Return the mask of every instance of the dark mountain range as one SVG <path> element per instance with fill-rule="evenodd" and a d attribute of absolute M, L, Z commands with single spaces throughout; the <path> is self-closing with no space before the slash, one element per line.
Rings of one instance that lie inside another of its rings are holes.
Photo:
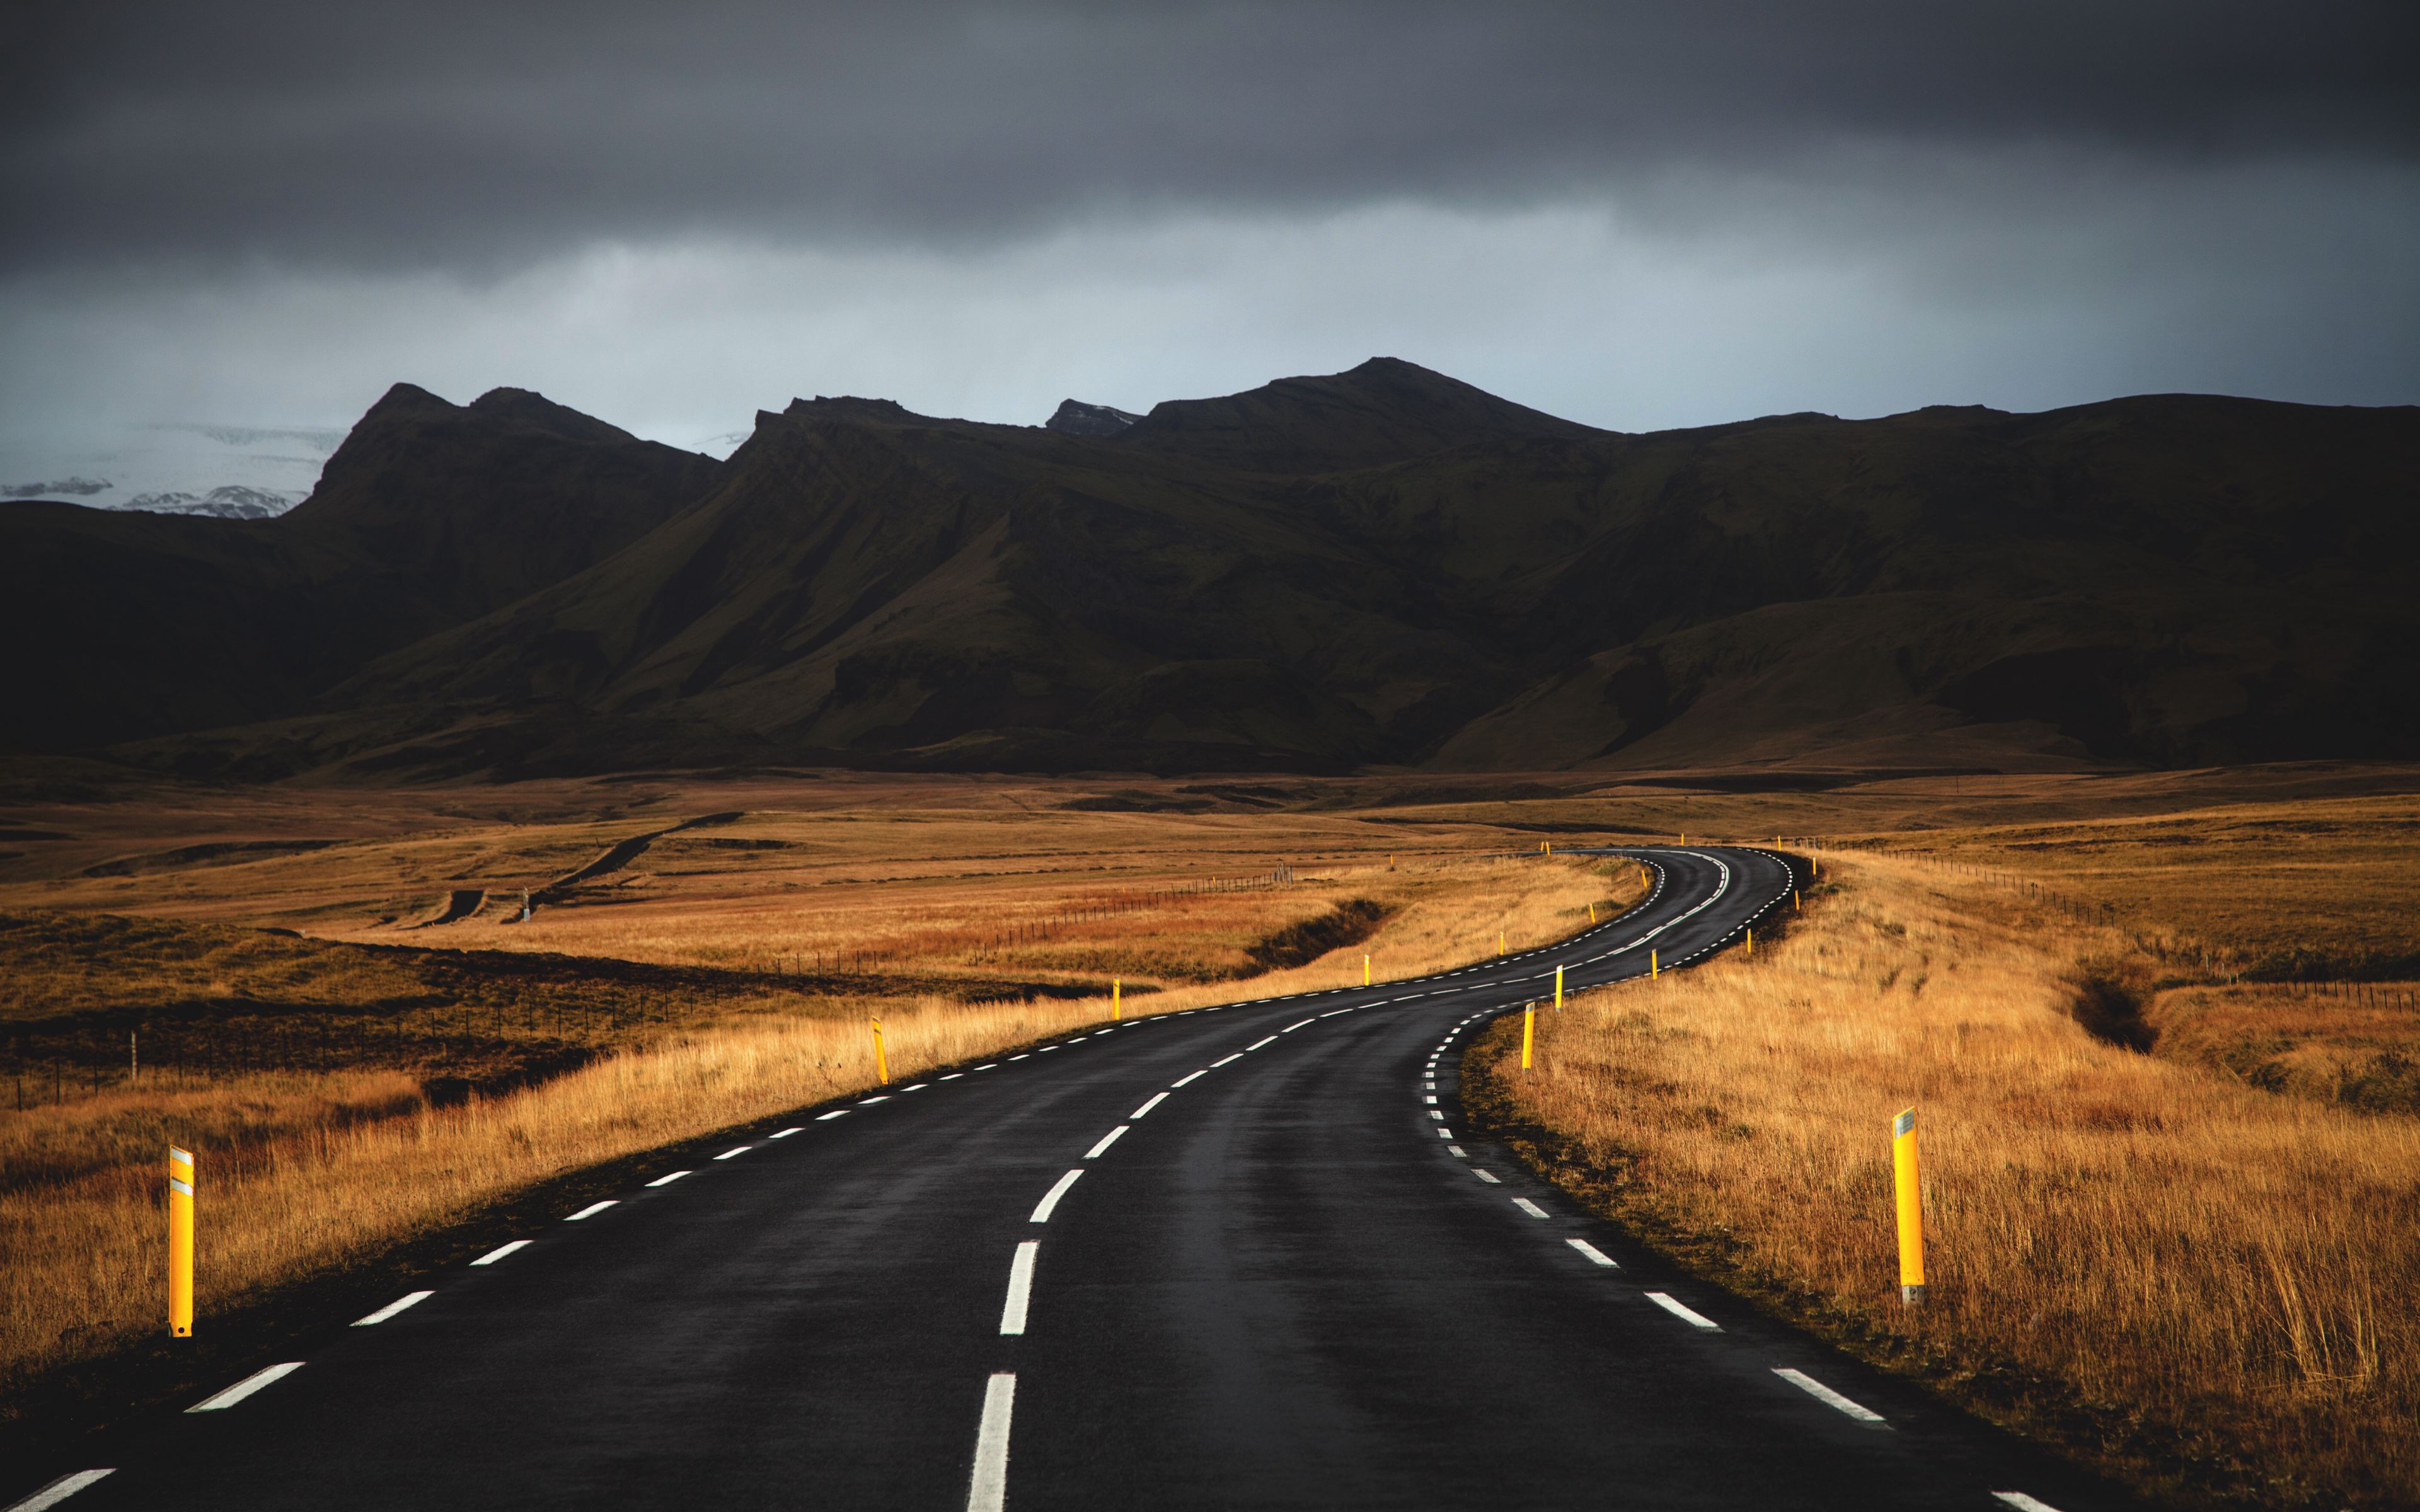
<path fill-rule="evenodd" d="M 655 447 L 533 395 L 500 390 L 461 409 L 400 387 L 364 418 L 309 501 L 276 521 L 131 519 L 62 504 L 0 505 L 10 628 L 62 655 L 41 671 L 11 670 L 12 744 L 53 750 L 118 743 L 121 757 L 203 772 L 523 773 L 757 762 L 1027 769 L 1637 768 L 1743 764 L 1971 767 L 2420 754 L 2420 614 L 2404 586 L 2420 554 L 2420 409 L 2330 409 L 2193 395 L 2133 398 L 2035 415 L 1942 408 L 1866 423 L 1807 415 L 1637 437 L 1589 430 L 1396 361 L 1215 400 L 1171 402 L 1104 434 L 942 420 L 870 399 L 819 399 L 764 415 L 726 464 Z"/>

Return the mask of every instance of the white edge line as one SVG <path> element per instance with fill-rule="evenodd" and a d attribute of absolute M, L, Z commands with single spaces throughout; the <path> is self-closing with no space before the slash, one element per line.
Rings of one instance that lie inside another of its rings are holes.
<path fill-rule="evenodd" d="M 690 1170 L 684 1169 L 674 1171 L 644 1184 L 650 1188 L 660 1188 L 694 1173 Z"/>
<path fill-rule="evenodd" d="M 1707 1331 L 1721 1331 L 1719 1324 L 1688 1307 L 1664 1292 L 1652 1291 L 1645 1293 L 1648 1299 L 1668 1312 L 1697 1328 Z"/>
<path fill-rule="evenodd" d="M 839 1109 L 818 1116 L 816 1121 L 829 1121 L 845 1116 L 851 1110 L 844 1109 Z"/>
<path fill-rule="evenodd" d="M 985 1394 L 968 1503 L 969 1512 L 1004 1512 L 1008 1452 L 1016 1377 L 1012 1372 L 998 1372 L 989 1376 Z"/>
<path fill-rule="evenodd" d="M 771 1134 L 767 1136 L 769 1140 L 778 1140 L 785 1138 L 803 1131 L 801 1126 L 792 1126 Z"/>
<path fill-rule="evenodd" d="M 1107 1151 L 1128 1129 L 1131 1125 L 1122 1124 L 1115 1127 L 1088 1151 L 1084 1158 L 1088 1160 L 1096 1159 Z"/>
<path fill-rule="evenodd" d="M 302 1367 L 303 1362 L 296 1361 L 271 1365 L 186 1410 L 189 1413 L 223 1410 L 235 1406 L 249 1396 Z"/>
<path fill-rule="evenodd" d="M 351 1326 L 356 1327 L 372 1326 L 382 1322 L 434 1295 L 434 1290 L 424 1289 L 409 1293 L 394 1302 L 356 1320 Z"/>
<path fill-rule="evenodd" d="M 1532 1217 L 1539 1219 L 1547 1219 L 1549 1215 L 1547 1211 L 1529 1199 L 1523 1197 L 1516 1197 L 1512 1199 L 1514 1205 Z"/>
<path fill-rule="evenodd" d="M 42 1512 L 116 1472 L 113 1467 L 80 1471 L 60 1476 L 28 1496 L 9 1505 L 5 1512 Z"/>
<path fill-rule="evenodd" d="M 1039 1247 L 1039 1241 L 1024 1241 L 1016 1247 L 999 1333 L 1002 1335 L 1022 1335 L 1026 1330 L 1032 1283 Z"/>
<path fill-rule="evenodd" d="M 1798 1370 L 1787 1367 L 1775 1367 L 1774 1373 L 1829 1406 L 1860 1422 L 1882 1423 L 1885 1420 L 1879 1414 Z"/>
<path fill-rule="evenodd" d="M 753 1147 L 749 1145 L 743 1145 L 727 1150 L 714 1157 L 715 1161 L 727 1161 L 749 1151 Z"/>
<path fill-rule="evenodd" d="M 1066 1172 L 1049 1190 L 1032 1212 L 1029 1221 L 1035 1224 L 1047 1224 L 1060 1200 L 1084 1173 L 1083 1168 L 1074 1168 Z"/>
<path fill-rule="evenodd" d="M 590 1218 L 618 1204 L 618 1199 L 607 1199 L 593 1204 L 566 1217 L 565 1222 L 578 1222 Z"/>
<path fill-rule="evenodd" d="M 1565 1242 L 1597 1265 L 1606 1268 L 1619 1269 L 1618 1263 L 1588 1242 L 1578 1238 L 1569 1238 Z"/>
<path fill-rule="evenodd" d="M 1991 1492 L 1995 1499 L 2022 1512 L 2059 1512 L 2056 1508 L 2023 1491 L 2007 1490 Z"/>
<path fill-rule="evenodd" d="M 523 1239 L 509 1242 L 468 1263 L 474 1266 L 485 1266 L 493 1264 L 530 1245 L 534 1241 Z"/>
<path fill-rule="evenodd" d="M 1483 1168 L 1473 1167 L 1473 1173 L 1481 1180 L 1490 1184 L 1500 1184 L 1500 1179 Z"/>
<path fill-rule="evenodd" d="M 1169 1097 L 1171 1093 L 1163 1091 L 1154 1095 L 1130 1115 L 1130 1119 L 1140 1119 L 1146 1116 Z"/>

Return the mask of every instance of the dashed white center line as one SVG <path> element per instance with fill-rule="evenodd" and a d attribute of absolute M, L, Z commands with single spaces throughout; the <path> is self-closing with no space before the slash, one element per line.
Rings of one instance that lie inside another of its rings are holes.
<path fill-rule="evenodd" d="M 1003 1335 L 1021 1335 L 1025 1333 L 1032 1277 L 1039 1248 L 1038 1240 L 1018 1242 L 1016 1249 L 999 1332 Z"/>
<path fill-rule="evenodd" d="M 1015 1061 L 1029 1057 L 1030 1053 L 1022 1053 L 1006 1058 L 1010 1061 Z"/>
<path fill-rule="evenodd" d="M 644 1184 L 650 1188 L 659 1188 L 689 1176 L 692 1171 L 685 1169 L 672 1172 Z"/>
<path fill-rule="evenodd" d="M 1618 1269 L 1618 1263 L 1583 1239 L 1570 1238 L 1565 1242 L 1598 1266 Z"/>
<path fill-rule="evenodd" d="M 1205 1074 L 1207 1068 L 1189 1073 L 1171 1084 L 1171 1088 L 1180 1088 Z"/>
<path fill-rule="evenodd" d="M 1529 1199 L 1523 1197 L 1516 1197 L 1512 1199 L 1514 1205 L 1532 1217 L 1539 1219 L 1547 1219 L 1549 1215 L 1546 1211 Z"/>
<path fill-rule="evenodd" d="M 1774 1373 L 1829 1406 L 1860 1422 L 1880 1423 L 1885 1421 L 1882 1416 L 1800 1371 L 1785 1367 L 1776 1367 Z"/>
<path fill-rule="evenodd" d="M 969 1512 L 1004 1512 L 1007 1464 L 1016 1381 L 1014 1373 L 999 1372 L 989 1377 L 985 1396 L 968 1504 Z"/>
<path fill-rule="evenodd" d="M 712 1158 L 718 1162 L 730 1160 L 748 1151 L 753 1147 L 747 1145 L 733 1148 Z"/>
<path fill-rule="evenodd" d="M 1308 1018 L 1288 1026 L 1279 1033 L 1290 1033 L 1316 1022 L 1318 1015 L 1315 1015 L 1311 1018 Z"/>
<path fill-rule="evenodd" d="M 1492 1184 L 1500 1184 L 1499 1179 L 1490 1172 L 1484 1169 L 1474 1167 L 1472 1172 L 1482 1181 Z"/>
<path fill-rule="evenodd" d="M 1335 1009 L 1316 1016 L 1320 1018 L 1334 1016 L 1354 1011 L 1353 1007 Z M 1372 1006 L 1388 1006 L 1386 1002 L 1371 1005 Z"/>
<path fill-rule="evenodd" d="M 1053 1185 L 1032 1212 L 1029 1221 L 1035 1224 L 1047 1224 L 1060 1200 L 1084 1173 L 1082 1168 L 1075 1168 L 1068 1171 Z"/>
<path fill-rule="evenodd" d="M 977 1072 L 987 1071 L 991 1069 L 997 1069 L 997 1063 L 985 1063 L 976 1066 L 973 1070 Z"/>
<path fill-rule="evenodd" d="M 1450 1140 L 1453 1136 L 1450 1129 L 1441 1127 L 1436 1132 L 1440 1138 Z"/>
<path fill-rule="evenodd" d="M 114 1473 L 114 1467 L 75 1472 L 57 1478 L 27 1497 L 10 1505 L 5 1512 L 43 1512 Z"/>
<path fill-rule="evenodd" d="M 849 1110 L 845 1109 L 832 1111 L 819 1116 L 815 1121 L 829 1121 L 845 1116 Z"/>
<path fill-rule="evenodd" d="M 1720 1331 L 1720 1325 L 1675 1300 L 1668 1294 L 1658 1291 L 1645 1293 L 1649 1300 L 1668 1312 L 1697 1328 L 1707 1331 Z"/>
<path fill-rule="evenodd" d="M 303 1362 L 287 1362 L 267 1367 L 186 1410 L 189 1413 L 225 1410 L 233 1407 L 251 1396 L 302 1367 Z"/>
<path fill-rule="evenodd" d="M 509 1242 L 470 1262 L 473 1266 L 485 1266 L 491 1265 L 528 1246 L 533 1241 L 524 1239 Z"/>
<path fill-rule="evenodd" d="M 792 1126 L 774 1133 L 767 1136 L 771 1140 L 777 1140 L 786 1138 L 799 1133 L 803 1132 L 801 1127 Z"/>
<path fill-rule="evenodd" d="M 1436 1104 L 1438 1100 L 1435 1095 L 1429 1095 L 1424 1097 L 1424 1103 L 1429 1105 L 1433 1106 Z"/>
<path fill-rule="evenodd" d="M 1054 1044 L 1038 1047 L 1037 1053 L 1048 1053 L 1062 1047 Z"/>
<path fill-rule="evenodd" d="M 1468 1159 L 1466 1153 L 1459 1145 L 1450 1145 L 1448 1149 L 1450 1153 L 1458 1158 Z"/>
<path fill-rule="evenodd" d="M 912 1092 L 925 1089 L 929 1084 L 915 1084 L 902 1088 L 903 1093 Z"/>
<path fill-rule="evenodd" d="M 1239 1052 L 1229 1056 L 1213 1063 L 1211 1069 L 1217 1069 L 1227 1065 L 1243 1058 L 1243 1053 Z"/>
<path fill-rule="evenodd" d="M 2055 1508 L 2023 1491 L 2007 1490 L 1991 1492 L 1994 1498 L 2022 1512 L 2059 1512 Z"/>
<path fill-rule="evenodd" d="M 1429 1109 L 1429 1116 L 1434 1119 L 1443 1120 L 1444 1115 L 1440 1109 Z"/>
<path fill-rule="evenodd" d="M 1254 1052 L 1273 1042 L 1277 1036 L 1273 1035 L 1264 1038 L 1247 1047 L 1246 1053 Z"/>
<path fill-rule="evenodd" d="M 1129 1116 L 1131 1119 L 1140 1119 L 1146 1116 L 1170 1096 L 1169 1092 L 1163 1091 L 1154 1095 Z"/>
<path fill-rule="evenodd" d="M 607 1199 L 593 1204 L 566 1217 L 565 1222 L 578 1222 L 590 1218 L 618 1204 L 618 1199 Z"/>
<path fill-rule="evenodd" d="M 1122 1124 L 1114 1128 L 1089 1150 L 1084 1158 L 1088 1160 L 1096 1159 L 1109 1149 L 1128 1129 L 1128 1125 Z"/>
<path fill-rule="evenodd" d="M 409 1293 L 394 1302 L 356 1320 L 351 1326 L 358 1327 L 374 1326 L 394 1317 L 434 1295 L 434 1290 L 424 1289 Z"/>
<path fill-rule="evenodd" d="M 858 1105 L 862 1106 L 870 1105 L 889 1100 L 889 1094 L 878 1094 L 860 1100 Z"/>
<path fill-rule="evenodd" d="M 954 1072 L 942 1075 L 938 1080 L 943 1082 L 962 1078 L 966 1072 Z"/>

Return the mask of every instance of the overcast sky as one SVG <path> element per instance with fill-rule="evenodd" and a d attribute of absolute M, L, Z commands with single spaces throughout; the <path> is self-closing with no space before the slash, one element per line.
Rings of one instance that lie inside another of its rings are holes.
<path fill-rule="evenodd" d="M 925 411 L 1036 424 L 1065 395 L 1134 409 L 1393 354 L 1581 422 L 1635 430 L 1807 409 L 1865 416 L 1947 401 L 2031 409 L 2144 391 L 2225 392 L 2335 404 L 2420 400 L 2420 5 L 2103 0 L 1522 4 L 1029 5 L 604 4 L 163 4 L 22 1 L 0 29 L 0 188 L 10 212 L 0 250 L 0 420 L 18 427 L 120 419 L 343 425 L 399 378 L 463 401 L 494 385 L 527 386 L 647 435 L 696 444 L 799 393 L 879 393 Z"/>

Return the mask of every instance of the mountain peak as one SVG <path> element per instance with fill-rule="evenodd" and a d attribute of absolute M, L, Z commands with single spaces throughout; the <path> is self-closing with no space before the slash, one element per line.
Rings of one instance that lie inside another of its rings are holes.
<path fill-rule="evenodd" d="M 1131 444 L 1251 471 L 1295 472 L 1344 471 L 1395 463 L 1458 447 L 1540 439 L 1575 440 L 1604 433 L 1531 409 L 1402 359 L 1374 357 L 1343 373 L 1283 378 L 1244 393 L 1212 399 L 1164 401 L 1123 434 Z"/>
<path fill-rule="evenodd" d="M 628 442 L 636 440 L 630 434 L 605 422 L 549 399 L 535 391 L 500 386 L 486 392 L 465 408 L 468 413 L 481 418 L 529 426 L 566 440 L 603 443 Z"/>
<path fill-rule="evenodd" d="M 1046 424 L 1045 428 L 1067 434 L 1089 437 L 1105 437 L 1123 433 L 1143 417 L 1106 406 L 1089 404 L 1069 398 L 1064 400 Z"/>

